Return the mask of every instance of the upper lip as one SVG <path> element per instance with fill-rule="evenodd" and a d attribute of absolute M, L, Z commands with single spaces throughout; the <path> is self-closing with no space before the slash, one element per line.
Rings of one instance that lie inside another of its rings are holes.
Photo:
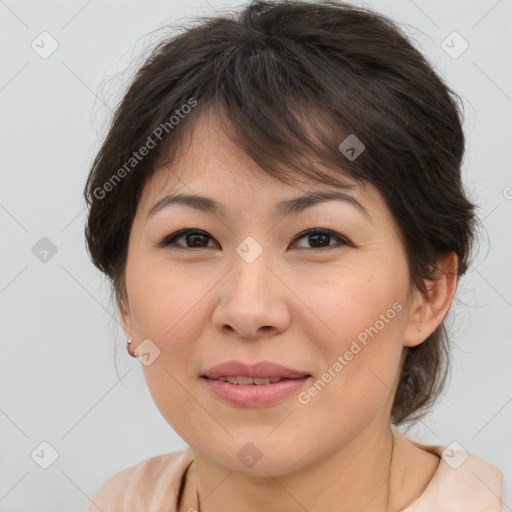
<path fill-rule="evenodd" d="M 239 376 L 257 378 L 279 378 L 286 379 L 300 378 L 306 376 L 310 376 L 309 372 L 288 367 L 269 361 L 262 361 L 250 364 L 246 364 L 240 361 L 232 360 L 218 364 L 204 372 L 201 376 L 213 379 L 218 379 L 222 377 L 235 377 Z"/>

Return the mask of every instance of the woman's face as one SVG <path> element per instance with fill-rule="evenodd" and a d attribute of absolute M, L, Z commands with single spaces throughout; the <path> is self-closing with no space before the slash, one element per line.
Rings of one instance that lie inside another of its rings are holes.
<path fill-rule="evenodd" d="M 152 397 L 165 419 L 192 448 L 226 470 L 265 475 L 266 470 L 276 476 L 313 463 L 346 444 L 363 430 L 387 428 L 403 347 L 421 342 L 409 321 L 412 314 L 407 298 L 409 282 L 406 258 L 397 227 L 380 193 L 371 186 L 342 190 L 309 182 L 298 187 L 285 184 L 264 173 L 213 124 L 199 123 L 186 152 L 176 161 L 172 172 L 160 168 L 143 190 L 130 235 L 126 272 L 127 312 L 121 312 L 126 335 L 134 339 L 134 346 L 147 339 L 140 348 L 142 366 Z M 215 381 L 217 388 L 227 389 L 228 399 L 219 396 L 202 376 L 215 365 L 235 360 L 249 365 L 266 360 L 301 371 L 311 377 L 279 384 L 279 389 L 294 389 L 280 398 L 270 390 L 275 384 L 264 385 L 273 401 L 260 400 L 266 391 Z M 205 196 L 219 204 L 218 212 L 177 203 L 159 203 L 166 195 L 175 194 Z M 329 200 L 310 205 L 305 201 L 286 212 L 279 206 L 293 199 L 323 191 L 344 193 L 354 200 Z M 174 242 L 159 247 L 160 241 L 185 228 L 193 234 L 179 236 Z M 251 466 L 250 456 L 262 459 Z M 306 233 L 316 227 L 321 233 Z"/>

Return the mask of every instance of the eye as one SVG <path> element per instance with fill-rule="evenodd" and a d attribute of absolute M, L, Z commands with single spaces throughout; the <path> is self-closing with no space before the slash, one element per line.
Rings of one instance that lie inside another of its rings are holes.
<path fill-rule="evenodd" d="M 158 247 L 163 247 L 171 245 L 176 245 L 180 248 L 202 248 L 207 247 L 207 242 L 205 242 L 208 238 L 212 238 L 207 233 L 201 230 L 193 229 L 184 229 L 167 236 L 162 240 L 158 243 Z M 183 246 L 174 242 L 181 239 L 185 239 L 186 244 L 190 243 L 192 245 L 183 247 Z"/>
<path fill-rule="evenodd" d="M 325 229 L 320 229 L 316 228 L 307 231 L 298 236 L 295 240 L 296 241 L 307 237 L 307 242 L 314 244 L 312 249 L 319 248 L 330 248 L 334 245 L 329 245 L 328 242 L 329 239 L 335 239 L 338 243 L 338 245 L 351 245 L 347 238 L 331 230 Z M 304 247 L 300 248 L 310 250 L 310 247 Z M 328 245 L 325 245 L 326 241 Z"/>
<path fill-rule="evenodd" d="M 175 248 L 184 249 L 202 248 L 213 247 L 208 245 L 208 239 L 213 239 L 208 233 L 197 229 L 184 229 L 167 236 L 160 241 L 156 246 L 161 248 L 173 245 Z M 351 245 L 347 238 L 331 230 L 314 228 L 302 233 L 294 239 L 296 241 L 307 237 L 307 242 L 313 245 L 313 247 L 300 247 L 300 249 L 312 250 L 320 248 L 330 248 L 334 246 L 328 243 L 331 238 L 338 242 L 338 245 Z M 185 240 L 185 246 L 176 242 L 181 239 Z"/>

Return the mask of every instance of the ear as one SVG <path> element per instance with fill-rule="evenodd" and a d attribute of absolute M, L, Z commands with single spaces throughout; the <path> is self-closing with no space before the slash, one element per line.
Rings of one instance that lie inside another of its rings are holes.
<path fill-rule="evenodd" d="M 457 255 L 451 251 L 442 255 L 438 260 L 438 267 L 442 272 L 438 279 L 433 282 L 427 280 L 426 284 L 428 292 L 426 296 L 415 290 L 414 297 L 410 310 L 408 323 L 404 333 L 404 346 L 409 347 L 413 347 L 422 343 L 441 323 L 448 312 L 456 291 L 457 281 L 458 260 Z"/>
<path fill-rule="evenodd" d="M 128 304 L 124 304 L 126 302 L 122 301 L 118 304 L 120 315 L 123 330 L 127 339 L 135 339 L 135 332 L 133 324 L 131 312 Z"/>

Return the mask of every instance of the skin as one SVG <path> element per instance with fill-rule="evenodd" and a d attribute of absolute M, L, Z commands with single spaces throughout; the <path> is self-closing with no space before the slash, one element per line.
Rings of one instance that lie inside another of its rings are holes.
<path fill-rule="evenodd" d="M 194 461 L 187 474 L 179 511 L 196 507 L 196 488 L 201 493 L 201 511 L 245 512 L 266 510 L 359 512 L 399 510 L 415 499 L 426 487 L 440 463 L 438 457 L 422 449 L 395 432 L 395 446 L 389 479 L 392 434 L 390 413 L 404 348 L 419 345 L 442 322 L 455 295 L 457 258 L 450 252 L 444 260 L 446 273 L 430 287 L 430 296 L 408 295 L 409 281 L 406 258 L 397 226 L 379 191 L 368 184 L 350 193 L 366 208 L 372 219 L 347 202 L 327 201 L 288 217 L 274 217 L 272 211 L 276 202 L 330 187 L 315 182 L 289 186 L 266 174 L 222 133 L 213 117 L 199 121 L 173 168 L 160 167 L 143 190 L 130 235 L 126 271 L 127 300 L 120 308 L 125 334 L 137 344 L 147 338 L 159 348 L 160 355 L 152 364 L 142 367 L 151 395 L 164 418 L 194 450 Z M 403 307 L 307 405 L 299 402 L 295 394 L 265 408 L 244 408 L 221 402 L 198 377 L 203 371 L 222 361 L 237 359 L 247 362 L 267 360 L 308 371 L 317 380 L 347 350 L 360 332 L 372 325 L 397 301 Z M 173 204 L 147 219 L 150 208 L 170 191 L 209 196 L 225 205 L 226 217 Z M 183 228 L 199 229 L 207 233 L 196 247 L 184 237 L 176 241 L 177 246 L 157 247 L 162 239 Z M 264 250 L 251 264 L 240 257 L 235 248 L 248 236 L 252 236 Z M 263 456 L 252 468 L 242 465 L 236 453 L 250 441 Z M 313 228 L 329 229 L 349 239 L 348 245 L 326 236 L 318 241 L 300 233 Z"/>

